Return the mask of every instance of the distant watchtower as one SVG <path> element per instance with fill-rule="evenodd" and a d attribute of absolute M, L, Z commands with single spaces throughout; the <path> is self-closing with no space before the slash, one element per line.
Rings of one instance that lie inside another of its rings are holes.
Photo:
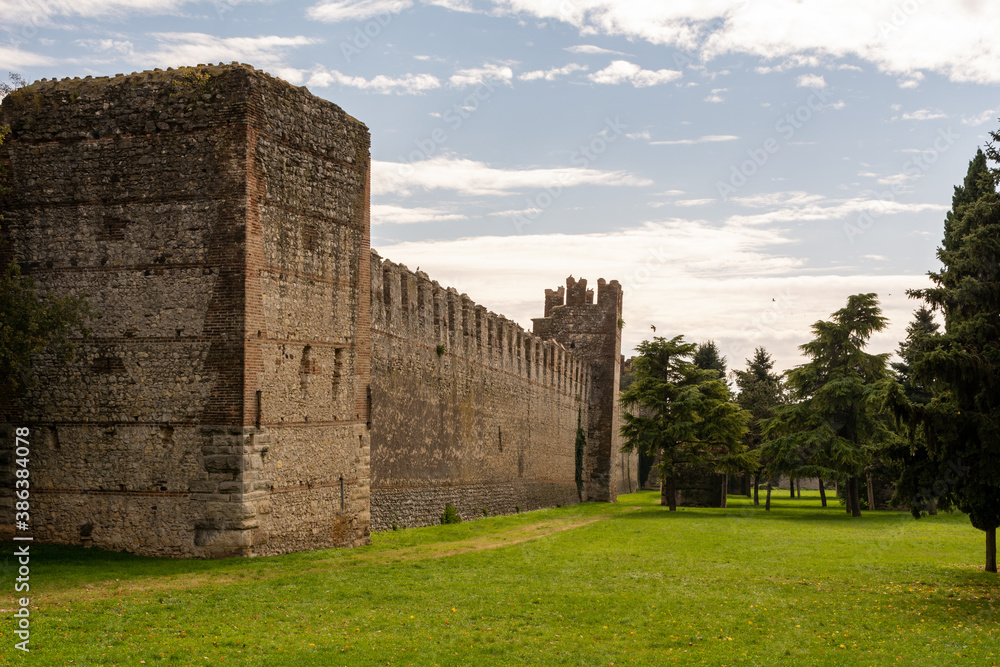
<path fill-rule="evenodd" d="M 587 280 L 568 277 L 565 288 L 545 291 L 545 317 L 532 319 L 534 333 L 545 339 L 553 339 L 575 355 L 590 362 L 592 368 L 591 391 L 585 427 L 587 442 L 584 458 L 584 500 L 614 502 L 619 491 L 627 492 L 623 480 L 619 430 L 620 419 L 617 401 L 619 390 L 621 337 L 622 289 L 617 281 L 598 280 L 597 303 L 594 302 L 594 291 L 587 288 Z"/>

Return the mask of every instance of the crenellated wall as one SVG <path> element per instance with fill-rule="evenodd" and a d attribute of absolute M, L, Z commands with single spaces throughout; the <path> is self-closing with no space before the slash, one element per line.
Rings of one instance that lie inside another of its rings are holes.
<path fill-rule="evenodd" d="M 593 367 L 554 341 L 541 338 L 476 304 L 467 296 L 372 253 L 372 525 L 374 530 L 437 523 L 446 503 L 452 502 L 464 517 L 481 516 L 485 508 L 491 515 L 577 502 L 575 443 L 578 419 L 587 425 Z"/>

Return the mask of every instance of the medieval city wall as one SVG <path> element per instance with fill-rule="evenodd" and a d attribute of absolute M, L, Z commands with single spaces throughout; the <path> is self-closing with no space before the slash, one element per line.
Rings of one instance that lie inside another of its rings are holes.
<path fill-rule="evenodd" d="M 31 428 L 32 535 L 38 540 L 176 557 L 248 556 L 368 542 L 370 530 L 435 523 L 449 501 L 467 518 L 578 502 L 575 434 L 580 423 L 588 440 L 582 468 L 583 500 L 612 500 L 635 479 L 616 447 L 621 295 L 617 283 L 601 284 L 599 303 L 557 303 L 549 296 L 533 334 L 459 294 L 370 252 L 370 142 L 367 128 L 336 106 L 246 65 L 233 64 L 36 83 L 8 95 L 0 106 L 0 123 L 12 128 L 0 151 L 12 191 L 3 203 L 2 261 L 15 257 L 43 294 L 85 296 L 93 311 L 87 336 L 75 331 L 76 359 L 63 365 L 50 353 L 37 356 L 25 373 L 38 381 L 24 397 L 0 396 L 0 524 L 9 535 L 13 521 L 13 439 L 9 432 L 20 425 Z"/>
<path fill-rule="evenodd" d="M 576 483 L 575 446 L 578 418 L 587 424 L 592 367 L 553 342 L 528 333 L 517 324 L 476 304 L 467 296 L 372 253 L 372 525 L 374 530 L 438 523 L 446 503 L 453 503 L 464 518 L 495 514 L 579 502 Z"/>

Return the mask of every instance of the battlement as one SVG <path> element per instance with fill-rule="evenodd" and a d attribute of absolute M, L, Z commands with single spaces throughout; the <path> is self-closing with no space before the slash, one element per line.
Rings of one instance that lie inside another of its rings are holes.
<path fill-rule="evenodd" d="M 585 395 L 589 390 L 590 365 L 559 342 L 524 330 L 520 325 L 475 303 L 467 294 L 459 294 L 454 287 L 443 287 L 424 272 L 412 272 L 406 266 L 383 259 L 372 250 L 372 330 L 397 339 L 419 344 L 447 356 L 457 356 L 483 366 L 503 371 L 574 396 Z"/>
<path fill-rule="evenodd" d="M 595 305 L 594 290 L 587 288 L 587 279 L 576 280 L 571 276 L 566 279 L 566 286 L 545 290 L 544 317 L 549 317 L 552 313 L 553 309 L 562 306 L 578 307 Z M 597 305 L 603 309 L 616 311 L 616 318 L 621 316 L 622 294 L 621 287 L 617 280 L 613 280 L 609 283 L 602 278 L 598 280 Z"/>

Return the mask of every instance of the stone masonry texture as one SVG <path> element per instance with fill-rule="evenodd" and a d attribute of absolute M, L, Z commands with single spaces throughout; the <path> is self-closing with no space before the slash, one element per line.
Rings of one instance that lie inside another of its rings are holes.
<path fill-rule="evenodd" d="M 366 127 L 337 106 L 250 67 L 235 63 L 83 79 L 43 80 L 9 94 L 0 106 L 0 124 L 11 127 L 0 153 L 12 192 L 3 202 L 2 262 L 15 258 L 43 293 L 85 295 L 95 314 L 68 365 L 44 353 L 31 362 L 37 384 L 23 397 L 0 396 L 0 521 L 9 536 L 13 509 L 13 427 L 32 428 L 32 532 L 37 540 L 75 545 L 88 537 L 98 547 L 169 557 L 249 556 L 368 543 L 370 530 L 435 523 L 449 501 L 467 518 L 577 502 L 574 448 L 578 419 L 586 432 L 583 499 L 609 501 L 636 486 L 635 463 L 618 452 L 621 288 L 600 280 L 596 305 L 585 281 L 567 281 L 567 299 L 546 291 L 544 315 L 530 333 L 425 276 L 378 257 L 370 249 L 370 137 Z"/>
<path fill-rule="evenodd" d="M 372 253 L 373 408 L 372 447 L 372 525 L 375 530 L 438 523 L 447 503 L 452 503 L 464 518 L 534 509 L 579 501 L 575 478 L 575 444 L 578 421 L 588 425 L 593 389 L 593 363 L 572 354 L 558 342 L 529 333 L 514 323 L 479 306 L 467 296 L 430 280 L 427 275 L 382 259 Z"/>

